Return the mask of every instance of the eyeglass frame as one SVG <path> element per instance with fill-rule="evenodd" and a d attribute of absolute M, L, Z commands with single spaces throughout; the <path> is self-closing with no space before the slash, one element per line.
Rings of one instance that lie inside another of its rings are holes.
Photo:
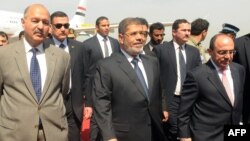
<path fill-rule="evenodd" d="M 224 56 L 228 54 L 233 55 L 236 53 L 236 50 L 220 50 L 215 52 L 218 54 Z"/>
<path fill-rule="evenodd" d="M 147 37 L 148 36 L 148 32 L 146 31 L 134 31 L 136 32 L 125 33 L 123 34 L 131 37 L 136 37 L 139 33 L 140 36 Z"/>

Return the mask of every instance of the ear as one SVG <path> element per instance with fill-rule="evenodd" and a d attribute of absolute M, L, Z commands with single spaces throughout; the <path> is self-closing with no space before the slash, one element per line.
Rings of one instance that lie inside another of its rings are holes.
<path fill-rule="evenodd" d="M 208 47 L 207 52 L 208 52 L 211 57 L 212 55 L 213 50 L 209 48 Z"/>
<path fill-rule="evenodd" d="M 118 36 L 118 40 L 120 44 L 124 44 L 123 39 L 124 41 L 124 35 L 123 34 L 119 34 Z"/>
<path fill-rule="evenodd" d="M 25 20 L 22 18 L 21 17 L 21 22 L 23 28 L 24 26 Z"/>

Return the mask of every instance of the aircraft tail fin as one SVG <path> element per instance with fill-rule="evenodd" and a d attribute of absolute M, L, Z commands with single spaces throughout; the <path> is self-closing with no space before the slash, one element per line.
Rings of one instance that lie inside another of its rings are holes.
<path fill-rule="evenodd" d="M 85 22 L 87 7 L 87 0 L 80 0 L 80 1 L 77 7 L 75 14 L 71 20 L 70 23 L 70 27 L 73 28 L 80 28 L 82 23 L 83 25 Z"/>

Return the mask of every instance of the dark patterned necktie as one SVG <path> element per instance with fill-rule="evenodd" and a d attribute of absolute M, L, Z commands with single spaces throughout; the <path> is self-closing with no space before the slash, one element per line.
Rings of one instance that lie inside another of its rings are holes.
<path fill-rule="evenodd" d="M 134 66 L 134 69 L 141 84 L 143 88 L 146 95 L 147 99 L 149 99 L 148 96 L 148 89 L 143 75 L 141 70 L 138 65 L 138 60 L 139 62 L 138 58 L 134 58 L 131 62 Z"/>
<path fill-rule="evenodd" d="M 30 71 L 30 75 L 33 87 L 35 91 L 37 97 L 37 101 L 40 101 L 41 93 L 41 76 L 40 69 L 38 61 L 36 57 L 36 54 L 38 50 L 35 48 L 31 49 L 31 50 L 33 54 L 32 59 L 31 57 Z"/>
<path fill-rule="evenodd" d="M 182 46 L 180 46 L 179 49 L 179 66 L 181 78 L 181 87 L 183 85 L 186 75 L 186 65 L 185 60 L 183 54 L 181 50 L 182 50 Z"/>
<path fill-rule="evenodd" d="M 64 49 L 65 47 L 65 46 L 62 42 L 59 46 L 59 48 Z"/>

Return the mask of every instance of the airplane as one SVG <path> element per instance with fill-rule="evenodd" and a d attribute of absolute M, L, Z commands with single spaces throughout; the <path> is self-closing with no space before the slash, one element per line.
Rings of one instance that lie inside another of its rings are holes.
<path fill-rule="evenodd" d="M 86 14 L 87 8 L 87 0 L 80 0 L 78 5 L 76 9 L 76 11 L 74 15 L 70 21 L 70 28 L 74 29 L 74 32 L 75 30 L 77 37 L 78 35 L 85 36 L 84 38 L 87 38 L 93 36 L 94 33 L 95 35 L 95 30 L 96 28 L 94 24 L 89 24 L 85 23 Z M 4 31 L 10 38 L 13 37 L 18 37 L 19 34 L 23 29 L 21 22 L 21 18 L 23 17 L 23 13 L 19 13 L 15 12 L 7 11 L 0 10 L 0 31 Z M 114 32 L 114 29 L 118 28 L 118 23 L 113 23 L 115 24 L 110 24 L 110 32 Z M 164 26 L 170 26 L 173 24 L 170 22 L 163 22 Z M 151 23 L 148 24 L 151 25 Z"/>
<path fill-rule="evenodd" d="M 23 13 L 21 13 L 9 11 L 0 10 L 0 31 L 2 31 L 6 33 L 10 38 L 13 37 L 18 37 L 20 32 L 23 30 L 22 23 L 21 25 L 21 20 L 23 17 Z M 89 24 L 83 24 L 85 23 L 86 7 L 87 0 L 80 0 L 80 1 L 77 7 L 75 14 L 69 23 L 70 23 L 70 28 L 72 28 L 79 34 L 81 31 L 81 34 L 88 34 L 83 32 L 85 31 L 89 31 L 90 33 L 94 33 L 94 27 Z"/>

